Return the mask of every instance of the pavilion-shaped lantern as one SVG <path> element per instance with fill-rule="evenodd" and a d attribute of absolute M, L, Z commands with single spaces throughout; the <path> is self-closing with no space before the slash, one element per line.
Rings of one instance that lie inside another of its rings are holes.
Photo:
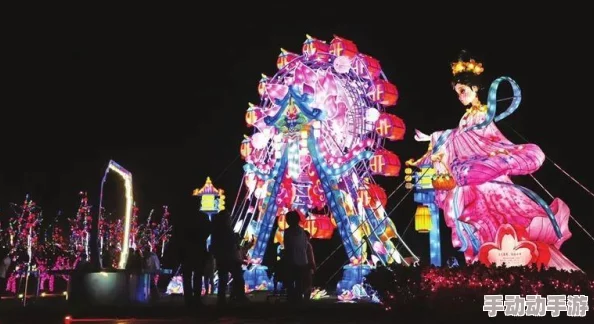
<path fill-rule="evenodd" d="M 216 214 L 225 209 L 224 202 L 225 197 L 223 190 L 215 188 L 209 176 L 207 179 L 203 187 L 198 189 L 194 189 L 193 196 L 201 197 L 201 205 L 200 210 L 205 213 L 211 218 L 213 214 Z"/>

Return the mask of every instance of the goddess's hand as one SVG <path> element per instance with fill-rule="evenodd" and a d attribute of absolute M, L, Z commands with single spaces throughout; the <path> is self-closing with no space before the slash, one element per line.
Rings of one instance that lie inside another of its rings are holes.
<path fill-rule="evenodd" d="M 415 130 L 415 137 L 414 135 L 415 140 L 420 142 L 429 141 L 431 140 L 431 137 L 429 135 L 425 134 L 422 132 L 416 129 Z"/>
<path fill-rule="evenodd" d="M 441 162 L 443 158 L 444 154 L 443 152 L 439 153 L 433 154 L 431 156 L 431 161 L 434 162 Z"/>

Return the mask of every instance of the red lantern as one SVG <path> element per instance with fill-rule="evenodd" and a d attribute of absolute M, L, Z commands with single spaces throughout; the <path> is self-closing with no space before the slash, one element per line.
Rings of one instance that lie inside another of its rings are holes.
<path fill-rule="evenodd" d="M 386 206 L 387 202 L 387 196 L 383 188 L 377 184 L 369 183 L 368 179 L 365 179 L 365 183 L 358 191 L 358 200 L 362 203 L 364 207 L 377 207 L 378 203 L 382 205 L 382 206 Z"/>
<path fill-rule="evenodd" d="M 372 206 L 376 206 L 378 201 L 382 206 L 386 206 L 388 200 L 387 195 L 385 191 L 380 185 L 369 183 L 368 185 L 367 183 L 368 191 L 369 193 Z"/>
<path fill-rule="evenodd" d="M 323 215 L 312 214 L 308 217 L 300 225 L 311 234 L 311 238 L 318 239 L 331 239 L 336 226 L 332 221 L 331 217 Z"/>
<path fill-rule="evenodd" d="M 401 166 L 400 160 L 397 155 L 391 152 L 384 149 L 380 149 L 375 152 L 375 154 L 370 160 L 370 168 L 372 173 L 387 176 L 398 176 Z"/>
<path fill-rule="evenodd" d="M 359 59 L 355 65 L 355 69 L 358 75 L 363 78 L 367 79 L 376 80 L 380 76 L 381 72 L 381 67 L 378 60 L 370 56 L 363 54 L 359 54 Z"/>
<path fill-rule="evenodd" d="M 281 52 L 278 57 L 277 62 L 277 68 L 280 70 L 299 57 L 297 54 L 290 52 L 286 51 L 286 50 L 281 48 Z"/>
<path fill-rule="evenodd" d="M 291 208 L 292 205 L 296 197 L 296 193 L 295 188 L 290 177 L 284 177 L 280 187 L 280 190 L 276 198 L 276 202 L 279 207 Z"/>
<path fill-rule="evenodd" d="M 250 155 L 253 149 L 251 142 L 249 139 L 244 139 L 241 144 L 240 148 L 240 152 L 241 156 L 244 160 Z"/>
<path fill-rule="evenodd" d="M 337 56 L 346 56 L 352 59 L 358 54 L 358 50 L 356 45 L 352 41 L 341 38 L 335 35 L 330 44 L 330 54 Z"/>
<path fill-rule="evenodd" d="M 308 58 L 312 60 L 321 61 L 327 62 L 330 58 L 329 51 L 330 46 L 325 42 L 321 40 L 316 39 L 306 34 L 307 39 L 304 43 L 302 49 L 303 54 Z"/>
<path fill-rule="evenodd" d="M 259 82 L 258 87 L 258 92 L 260 96 L 263 96 L 265 94 L 266 90 L 266 85 L 269 79 L 265 74 L 261 74 L 262 77 Z"/>
<path fill-rule="evenodd" d="M 300 225 L 304 230 L 308 231 L 311 236 L 311 238 L 315 238 L 317 231 L 316 221 L 315 217 L 310 216 L 301 223 Z"/>
<path fill-rule="evenodd" d="M 376 132 L 382 137 L 386 138 L 390 140 L 403 140 L 404 136 L 406 130 L 405 125 L 402 119 L 394 115 L 386 113 L 381 113 L 380 116 L 376 122 Z"/>
<path fill-rule="evenodd" d="M 385 106 L 394 106 L 398 99 L 398 92 L 396 86 L 385 80 L 375 80 L 372 88 L 370 93 L 368 95 L 374 102 L 379 103 Z"/>
<path fill-rule="evenodd" d="M 263 114 L 260 108 L 256 106 L 251 103 L 249 103 L 249 107 L 246 113 L 246 114 L 245 118 L 247 126 L 250 127 L 254 125 L 257 121 L 263 117 Z"/>

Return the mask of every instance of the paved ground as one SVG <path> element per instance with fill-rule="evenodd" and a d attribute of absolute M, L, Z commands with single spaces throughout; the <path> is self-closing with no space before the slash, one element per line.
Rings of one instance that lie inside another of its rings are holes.
<path fill-rule="evenodd" d="M 297 307 L 289 305 L 283 301 L 276 303 L 272 300 L 267 300 L 265 295 L 252 295 L 250 304 L 231 306 L 225 309 L 218 309 L 214 304 L 214 298 L 206 298 L 207 307 L 197 310 L 189 311 L 184 307 L 180 298 L 164 297 L 157 303 L 152 305 L 103 309 L 95 308 L 82 313 L 68 308 L 64 298 L 41 298 L 37 301 L 33 301 L 25 308 L 15 302 L 5 300 L 0 305 L 0 324 L 55 323 L 106 323 L 113 324 L 158 323 L 170 324 L 195 323 L 256 324 L 281 323 L 285 324 L 302 323 L 324 324 L 335 323 L 345 324 L 354 323 L 368 323 L 379 324 L 383 323 L 448 324 L 461 320 L 465 323 L 511 323 L 592 323 L 592 317 L 584 318 L 551 317 L 537 318 L 520 317 L 516 318 L 506 317 L 489 318 L 482 312 L 475 317 L 466 318 L 470 309 L 453 309 L 447 312 L 447 316 L 435 314 L 428 310 L 416 310 L 406 316 L 398 317 L 395 322 L 394 315 L 384 311 L 380 305 L 368 303 L 347 304 L 339 303 L 333 297 Z M 73 317 L 68 320 L 64 319 L 68 315 Z"/>
<path fill-rule="evenodd" d="M 228 324 L 243 323 L 247 324 L 256 323 L 372 323 L 390 323 L 386 313 L 379 305 L 370 303 L 350 304 L 338 303 L 335 298 L 313 301 L 309 305 L 295 306 L 289 305 L 283 301 L 277 303 L 273 300 L 267 300 L 265 295 L 252 295 L 250 304 L 230 306 L 224 309 L 218 309 L 214 304 L 214 299 L 210 298 L 206 300 L 207 306 L 198 310 L 189 311 L 184 307 L 180 298 L 171 298 L 167 296 L 154 305 L 121 308 L 99 309 L 77 313 L 73 310 L 68 308 L 64 298 L 41 298 L 36 302 L 32 301 L 27 307 L 23 307 L 12 301 L 6 301 L 0 307 L 0 324 L 17 323 L 114 323 L 122 324 L 127 323 L 221 323 Z M 71 318 L 65 319 L 70 314 Z"/>

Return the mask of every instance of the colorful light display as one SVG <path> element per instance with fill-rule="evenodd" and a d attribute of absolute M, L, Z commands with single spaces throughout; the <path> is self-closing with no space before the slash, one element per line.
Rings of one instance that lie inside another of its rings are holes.
<path fill-rule="evenodd" d="M 8 234 L 8 241 L 10 249 L 15 253 L 16 257 L 15 262 L 16 262 L 15 271 L 7 278 L 6 291 L 16 292 L 17 285 L 16 280 L 23 277 L 25 281 L 25 291 L 29 282 L 29 276 L 30 272 L 36 270 L 35 259 L 38 248 L 40 227 L 43 220 L 42 209 L 27 195 L 22 205 L 12 204 L 15 215 L 9 219 Z M 25 298 L 23 304 L 27 303 Z"/>
<path fill-rule="evenodd" d="M 88 197 L 86 192 L 81 191 L 79 194 L 80 198 L 80 204 L 75 218 L 70 221 L 71 236 L 70 239 L 70 247 L 77 258 L 83 251 L 87 256 L 87 260 L 89 256 L 90 226 L 92 222 L 91 207 L 88 202 Z"/>
<path fill-rule="evenodd" d="M 417 131 L 416 140 L 430 142 L 428 152 L 417 161 L 408 160 L 407 165 L 420 167 L 416 178 L 420 180 L 429 169 L 433 174 L 430 185 L 426 182 L 417 185 L 416 200 L 434 209 L 434 219 L 440 220 L 437 206 L 443 210 L 446 224 L 452 229 L 452 244 L 465 253 L 467 262 L 499 263 L 502 259 L 493 255 L 494 248 L 507 250 L 499 256 L 509 255 L 511 250 L 521 250 L 513 252 L 517 259 L 507 258 L 509 264 L 538 263 L 562 269 L 573 270 L 578 268 L 559 251 L 563 242 L 572 237 L 568 227 L 569 208 L 563 201 L 557 198 L 549 205 L 533 191 L 513 183 L 509 176 L 532 174 L 540 168 L 546 156 L 536 144 L 518 145 L 510 142 L 494 124 L 513 113 L 521 103 L 521 91 L 516 82 L 508 77 L 500 77 L 491 84 L 486 105 L 481 104 L 477 94 L 476 81 L 470 81 L 484 71 L 482 64 L 473 60 L 460 60 L 452 64 L 455 88 L 461 102 L 470 107 L 462 117 L 457 128 L 435 132 L 429 136 Z M 497 115 L 497 91 L 502 81 L 507 81 L 511 86 L 514 95 L 510 105 L 503 113 Z M 432 241 L 439 241 L 439 237 L 431 237 Z"/>
<path fill-rule="evenodd" d="M 139 248 L 143 248 L 144 246 L 148 246 L 151 252 L 157 252 L 160 250 L 161 257 L 163 257 L 165 249 L 170 237 L 171 237 L 172 227 L 169 223 L 169 219 L 170 215 L 168 206 L 163 206 L 163 213 L 159 223 L 153 218 L 154 210 L 151 210 L 145 223 L 138 226 L 138 236 L 137 240 L 139 243 Z"/>
<path fill-rule="evenodd" d="M 423 310 L 431 312 L 441 311 L 445 315 L 451 314 L 453 307 L 467 307 L 460 314 L 482 309 L 483 301 L 483 296 L 497 294 L 508 295 L 569 295 L 576 294 L 592 296 L 594 292 L 594 281 L 582 272 L 570 272 L 554 269 L 547 269 L 545 277 L 538 267 L 487 267 L 479 263 L 463 267 L 422 267 L 393 269 L 383 268 L 375 270 L 368 278 L 369 283 L 378 294 L 387 311 L 391 309 L 400 317 L 403 312 L 410 311 L 414 312 L 416 306 L 422 305 Z M 594 310 L 594 305 L 590 304 L 590 311 Z"/>
<path fill-rule="evenodd" d="M 349 290 L 356 284 L 360 284 L 364 274 L 371 268 L 365 256 L 365 237 L 369 237 L 374 253 L 382 263 L 405 262 L 390 239 L 399 238 L 394 225 L 384 210 L 387 198 L 383 189 L 373 182 L 373 175 L 398 176 L 401 164 L 397 155 L 383 148 L 384 140 L 401 140 L 405 131 L 405 124 L 400 118 L 384 111 L 386 107 L 394 106 L 398 99 L 398 89 L 386 79 L 377 60 L 361 53 L 353 42 L 336 36 L 329 44 L 308 35 L 300 55 L 282 49 L 277 61 L 278 72 L 272 77 L 263 76 L 258 85 L 261 101 L 259 105 L 250 104 L 246 114 L 246 125 L 256 128 L 254 134 L 246 137 L 241 144 L 241 156 L 246 161 L 244 183 L 246 187 L 242 208 L 232 211 L 237 220 L 236 229 L 248 240 L 255 240 L 255 245 L 249 252 L 250 262 L 256 265 L 246 272 L 246 282 L 254 288 L 267 278 L 253 274 L 263 272 L 262 260 L 276 220 L 279 225 L 274 240 L 282 244 L 283 222 L 285 213 L 290 210 L 297 210 L 302 216 L 301 226 L 311 231 L 312 238 L 330 238 L 334 228 L 338 228 L 350 261 L 339 284 L 339 290 Z"/>

